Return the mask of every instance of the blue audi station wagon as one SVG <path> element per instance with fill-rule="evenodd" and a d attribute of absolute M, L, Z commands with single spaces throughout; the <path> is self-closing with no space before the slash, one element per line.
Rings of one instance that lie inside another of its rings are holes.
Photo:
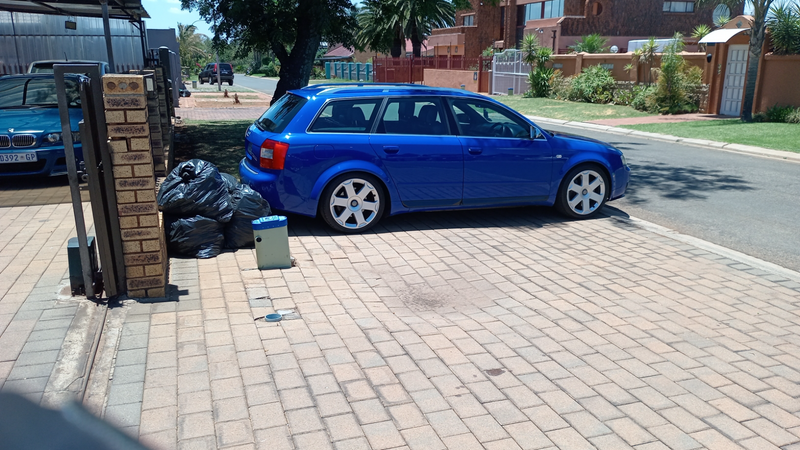
<path fill-rule="evenodd" d="M 326 84 L 290 91 L 269 108 L 246 132 L 246 154 L 240 165 L 241 180 L 262 194 L 274 209 L 313 217 L 320 215 L 329 226 L 343 233 L 364 231 L 376 225 L 383 216 L 420 211 L 531 205 L 551 205 L 571 218 L 584 219 L 596 215 L 607 201 L 623 197 L 631 174 L 622 152 L 601 141 L 544 131 L 528 119 L 491 98 L 461 90 L 401 84 Z"/>

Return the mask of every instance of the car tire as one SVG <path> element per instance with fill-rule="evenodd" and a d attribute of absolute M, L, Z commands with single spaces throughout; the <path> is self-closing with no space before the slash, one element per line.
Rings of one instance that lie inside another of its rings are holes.
<path fill-rule="evenodd" d="M 233 80 L 229 80 L 228 82 L 229 86 L 233 86 Z"/>
<path fill-rule="evenodd" d="M 389 199 L 379 179 L 366 173 L 349 173 L 338 176 L 331 180 L 323 191 L 319 204 L 319 211 L 325 222 L 332 228 L 341 233 L 359 233 L 374 227 L 379 221 L 383 215 Z"/>
<path fill-rule="evenodd" d="M 557 210 L 568 217 L 576 219 L 586 219 L 596 216 L 600 211 L 608 199 L 610 192 L 610 185 L 606 171 L 596 164 L 578 166 L 570 170 L 562 180 L 557 196 L 555 204 Z"/>
<path fill-rule="evenodd" d="M 200 78 L 199 76 L 198 80 L 200 85 L 204 84 L 203 78 Z"/>

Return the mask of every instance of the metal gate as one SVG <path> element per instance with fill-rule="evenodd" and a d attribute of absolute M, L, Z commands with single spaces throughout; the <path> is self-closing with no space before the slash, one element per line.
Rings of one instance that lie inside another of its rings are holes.
<path fill-rule="evenodd" d="M 525 92 L 529 89 L 528 76 L 531 70 L 531 66 L 523 61 L 523 52 L 516 50 L 510 49 L 500 53 L 496 54 L 492 62 L 492 94 L 507 94 L 509 89 L 513 89 L 513 94 L 521 94 Z"/>
<path fill-rule="evenodd" d="M 80 256 L 87 298 L 95 298 L 102 289 L 109 299 L 126 291 L 122 241 L 116 199 L 116 191 L 111 158 L 107 144 L 108 139 L 101 86 L 102 82 L 99 64 L 55 64 L 54 71 L 65 153 L 80 250 Z M 90 258 L 85 224 L 79 190 L 79 180 L 67 100 L 65 74 L 87 74 L 80 84 L 81 105 L 83 118 L 79 125 L 83 154 L 101 266 L 101 274 L 91 273 Z"/>

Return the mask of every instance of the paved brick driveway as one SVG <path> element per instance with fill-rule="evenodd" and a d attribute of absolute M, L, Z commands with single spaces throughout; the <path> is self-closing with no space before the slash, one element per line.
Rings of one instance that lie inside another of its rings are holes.
<path fill-rule="evenodd" d="M 473 448 L 730 449 L 800 448 L 800 319 L 800 284 L 611 218 L 567 223 L 543 208 L 519 209 L 409 215 L 388 219 L 377 232 L 354 236 L 331 235 L 317 221 L 291 216 L 291 245 L 298 267 L 281 271 L 257 271 L 253 251 L 227 252 L 212 260 L 171 260 L 171 282 L 181 291 L 177 302 L 127 305 L 105 408 L 105 415 L 155 447 L 307 449 Z M 254 316 L 295 307 L 302 318 L 274 324 L 253 321 Z"/>

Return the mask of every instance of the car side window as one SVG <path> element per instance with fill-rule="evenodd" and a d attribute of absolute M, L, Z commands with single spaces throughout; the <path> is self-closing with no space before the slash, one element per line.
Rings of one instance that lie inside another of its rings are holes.
<path fill-rule="evenodd" d="M 333 101 L 327 104 L 319 115 L 309 129 L 310 132 L 327 133 L 369 133 L 376 116 L 381 99 L 358 99 L 356 100 L 347 100 Z"/>
<path fill-rule="evenodd" d="M 383 116 L 378 124 L 376 133 L 387 134 L 443 135 L 449 135 L 444 108 L 440 99 L 432 98 L 397 98 L 388 100 Z"/>
<path fill-rule="evenodd" d="M 451 103 L 459 130 L 460 135 L 465 136 L 497 138 L 530 138 L 530 125 L 514 115 L 500 107 L 489 102 L 478 100 L 454 99 Z"/>

